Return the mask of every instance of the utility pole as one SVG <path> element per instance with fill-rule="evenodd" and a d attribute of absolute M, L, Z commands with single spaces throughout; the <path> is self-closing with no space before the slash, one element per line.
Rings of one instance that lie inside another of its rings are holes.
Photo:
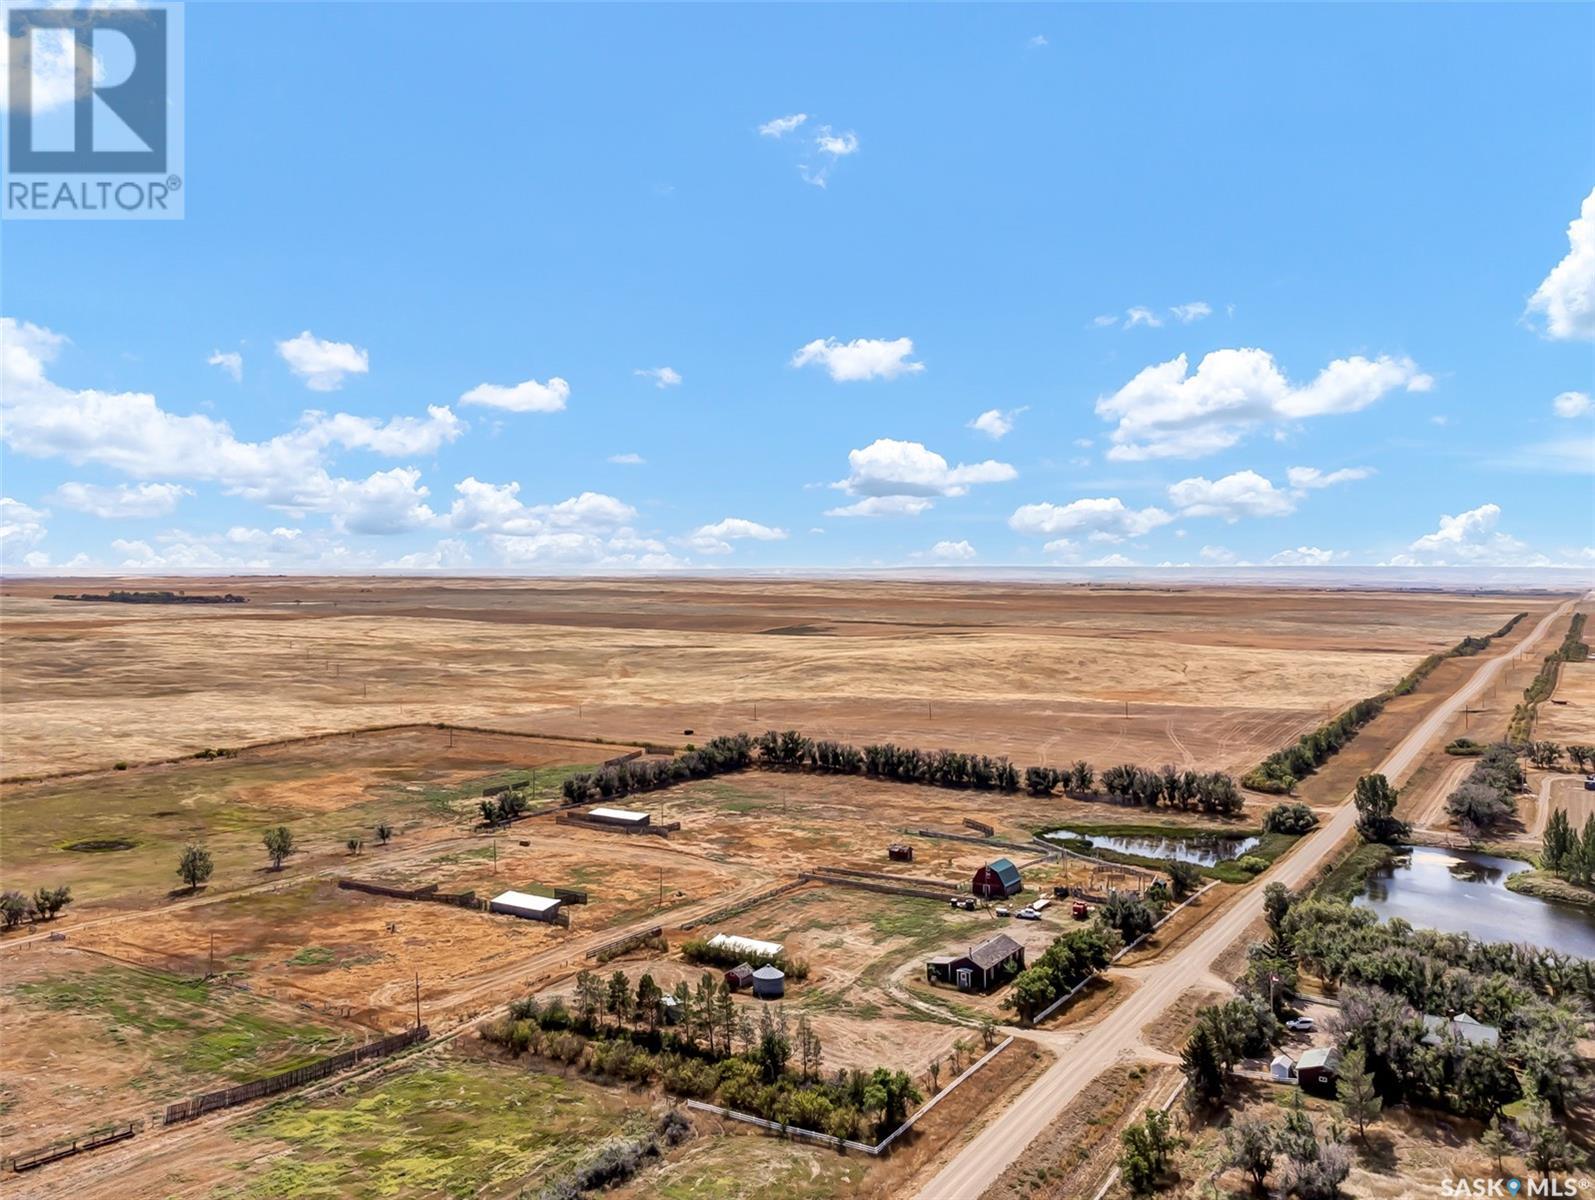
<path fill-rule="evenodd" d="M 662 866 L 658 870 L 658 884 L 659 888 L 658 903 L 658 907 L 662 910 L 663 904 L 663 895 Z"/>
<path fill-rule="evenodd" d="M 497 871 L 497 842 L 498 840 L 496 828 L 492 836 L 493 856 L 493 872 L 496 877 Z"/>
<path fill-rule="evenodd" d="M 215 975 L 214 962 L 215 935 L 212 931 L 209 938 L 209 964 L 207 977 L 211 977 Z"/>
<path fill-rule="evenodd" d="M 419 972 L 415 974 L 415 1028 L 419 1029 L 421 1025 L 420 1008 Z"/>

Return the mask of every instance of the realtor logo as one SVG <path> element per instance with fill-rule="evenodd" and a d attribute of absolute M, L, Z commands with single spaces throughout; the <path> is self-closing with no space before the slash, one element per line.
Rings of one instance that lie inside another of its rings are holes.
<path fill-rule="evenodd" d="M 2 213 L 7 218 L 180 218 L 182 214 L 182 6 L 170 4 L 133 8 L 48 8 L 13 6 L 6 9 L 7 114 Z"/>

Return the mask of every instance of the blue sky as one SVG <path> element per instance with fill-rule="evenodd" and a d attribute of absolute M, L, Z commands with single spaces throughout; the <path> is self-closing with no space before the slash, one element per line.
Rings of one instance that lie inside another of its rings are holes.
<path fill-rule="evenodd" d="M 3 229 L 5 569 L 609 569 L 1249 563 L 1595 565 L 1595 64 L 1595 6 L 628 7 L 190 4 L 186 20 L 186 220 L 6 223 Z"/>

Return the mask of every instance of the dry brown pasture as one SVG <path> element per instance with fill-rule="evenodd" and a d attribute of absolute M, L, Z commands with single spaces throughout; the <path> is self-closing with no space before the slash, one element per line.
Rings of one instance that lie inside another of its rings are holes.
<path fill-rule="evenodd" d="M 1544 611 L 1548 596 L 1243 588 L 1124 588 L 1026 583 L 691 578 L 603 580 L 185 578 L 170 580 L 8 580 L 0 590 L 6 718 L 1 748 L 7 776 L 142 760 L 271 738 L 418 720 L 673 742 L 763 725 L 794 725 L 815 736 L 962 748 L 1033 761 L 1166 762 L 1242 768 L 1332 709 L 1390 684 L 1423 655 L 1500 626 L 1516 611 Z M 50 600 L 53 595 L 127 587 L 243 592 L 251 603 L 235 606 L 134 605 Z"/>
<path fill-rule="evenodd" d="M 1535 728 L 1536 736 L 1563 744 L 1595 744 L 1595 661 L 1578 663 L 1564 663 L 1561 667 L 1555 692 L 1550 700 L 1539 704 Z"/>

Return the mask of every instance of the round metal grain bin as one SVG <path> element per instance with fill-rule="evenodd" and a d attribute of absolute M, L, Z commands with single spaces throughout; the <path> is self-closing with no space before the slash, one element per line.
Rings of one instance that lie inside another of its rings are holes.
<path fill-rule="evenodd" d="M 752 990 L 755 996 L 764 999 L 778 999 L 784 996 L 784 972 L 773 966 L 766 965 L 759 968 L 753 972 Z"/>

